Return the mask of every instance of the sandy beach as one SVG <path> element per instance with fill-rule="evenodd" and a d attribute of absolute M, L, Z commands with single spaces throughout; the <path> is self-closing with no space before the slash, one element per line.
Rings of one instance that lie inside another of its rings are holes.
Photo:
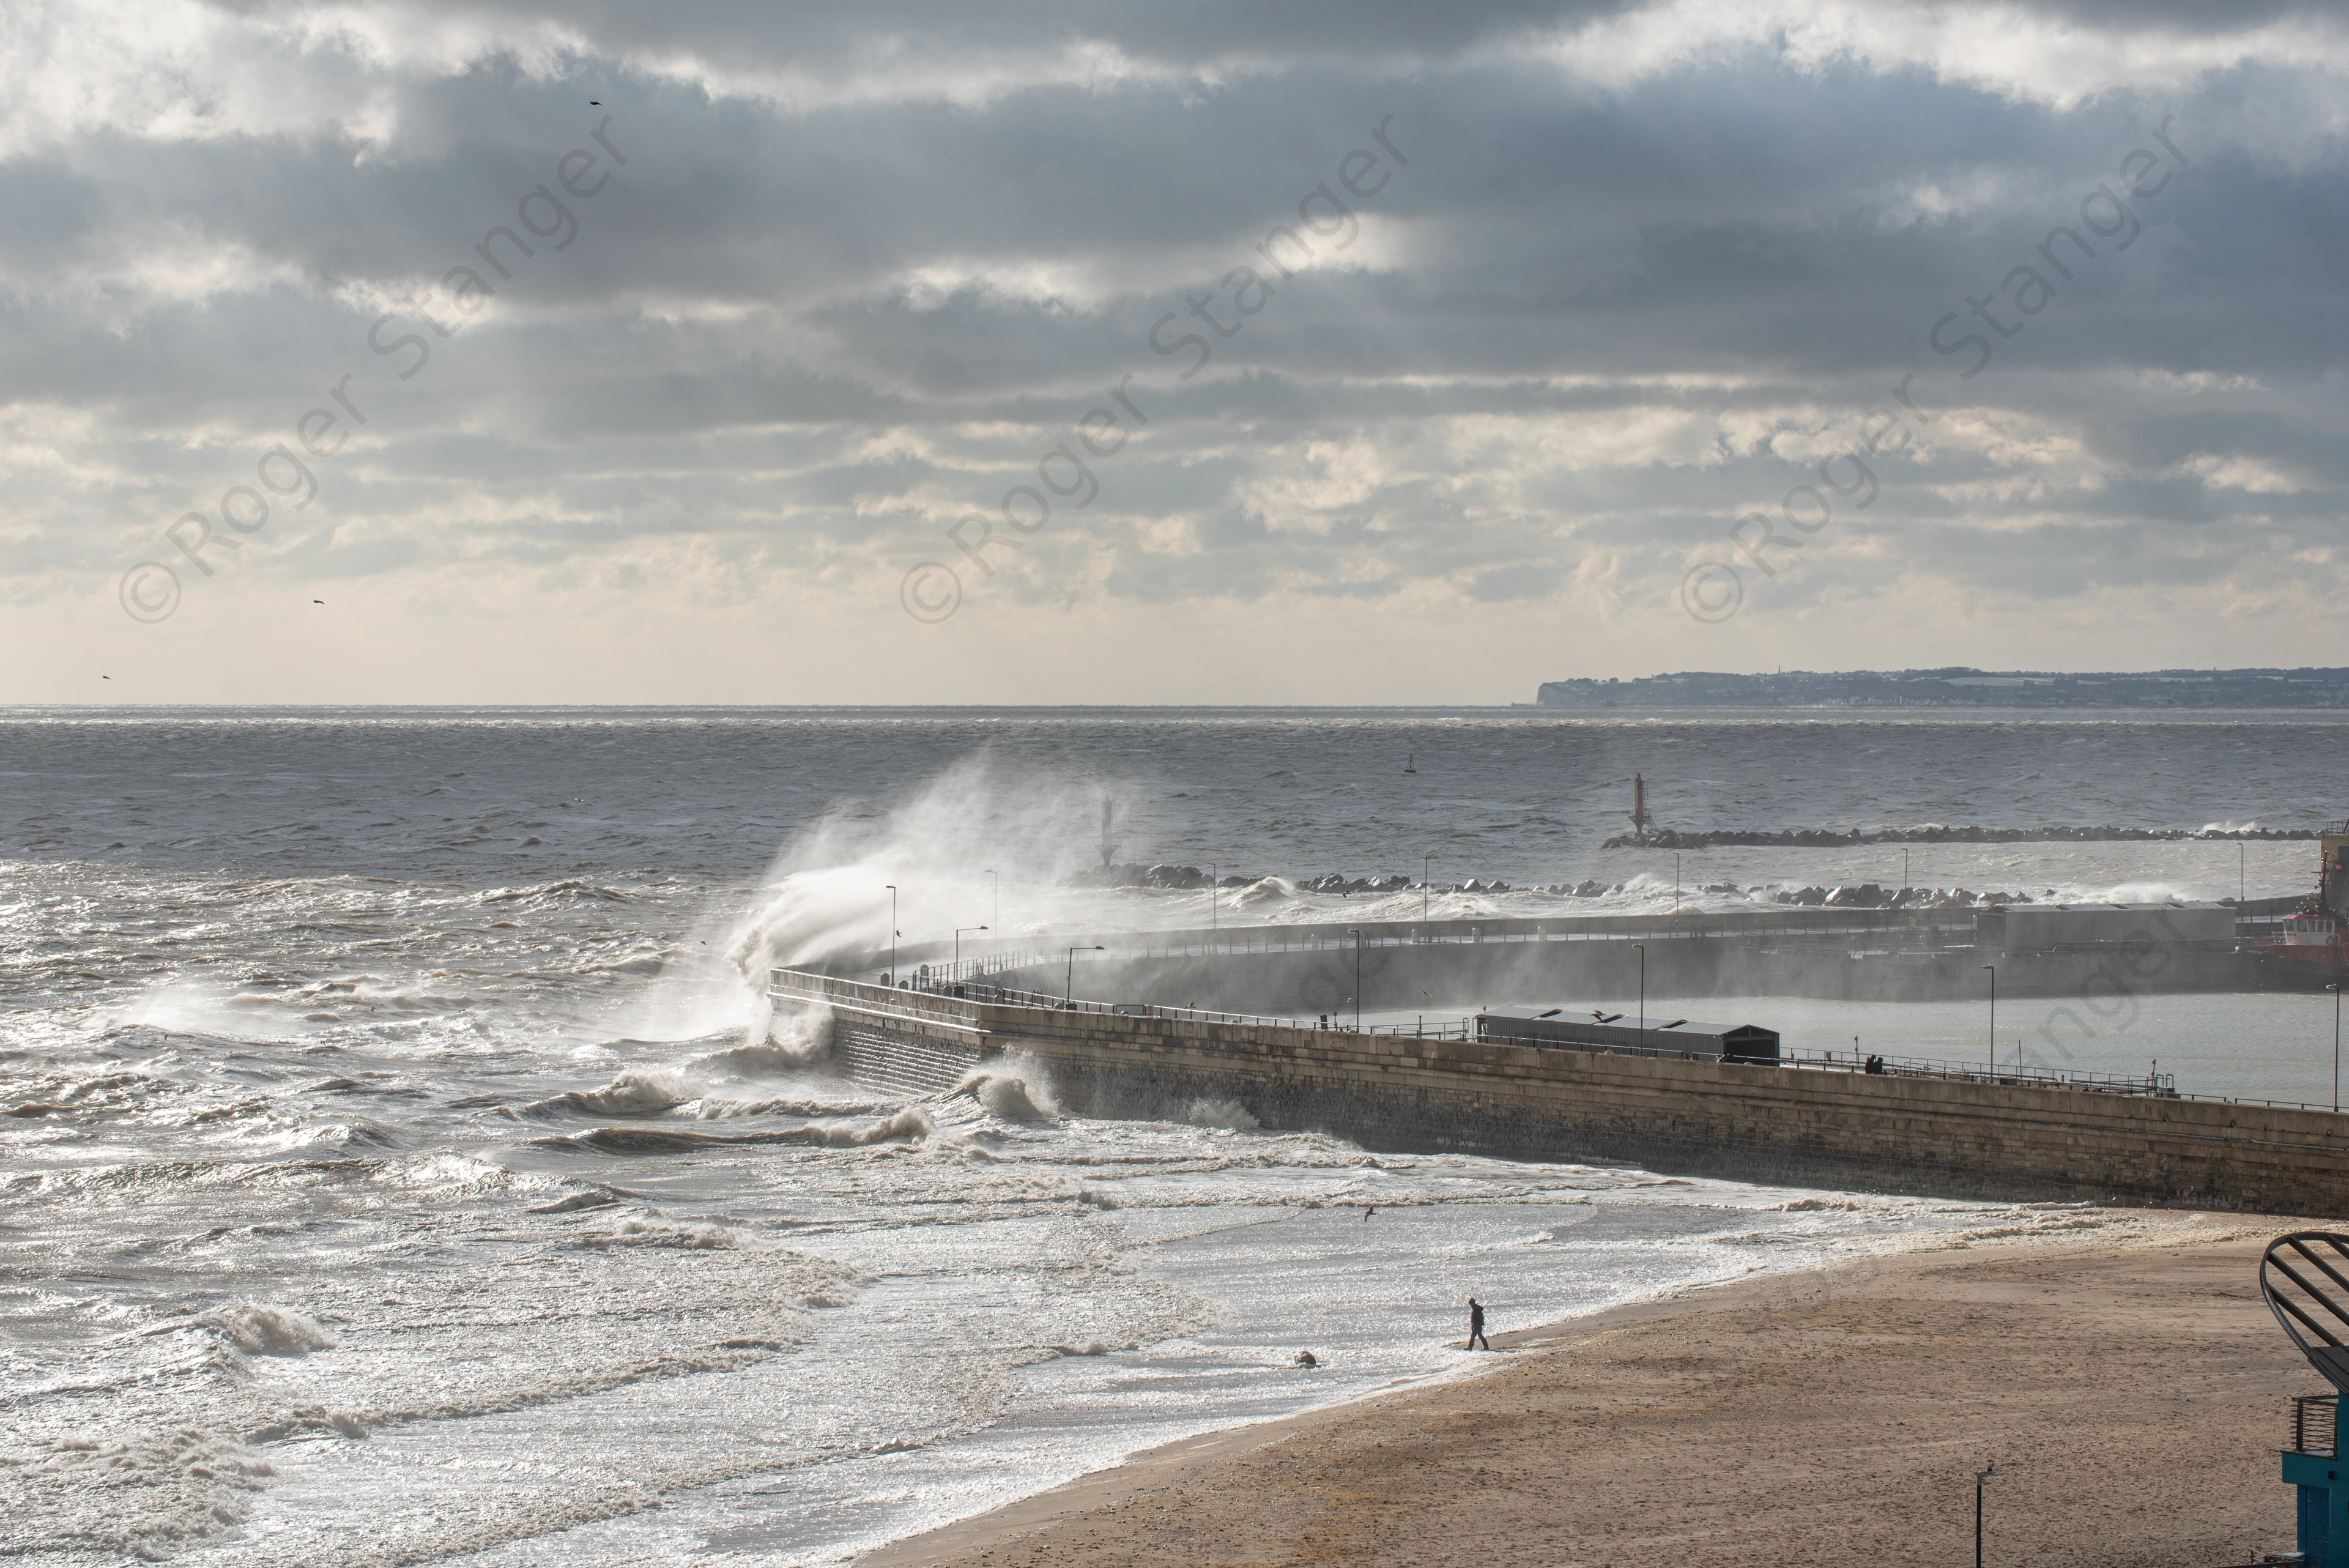
<path fill-rule="evenodd" d="M 1973 1470 L 1995 1459 L 1986 1508 L 1986 1561 L 2215 1568 L 2292 1546 L 2292 1495 L 2277 1479 L 2292 1395 L 2324 1391 L 2259 1300 L 2255 1263 L 2267 1239 L 2308 1221 L 2149 1213 L 2117 1238 L 2108 1229 L 1966 1244 L 1717 1288 L 1495 1337 L 1495 1371 L 1168 1447 L 1003 1510 L 865 1555 L 865 1568 L 1255 1564 L 1573 1565 L 1967 1563 L 1973 1548 Z"/>

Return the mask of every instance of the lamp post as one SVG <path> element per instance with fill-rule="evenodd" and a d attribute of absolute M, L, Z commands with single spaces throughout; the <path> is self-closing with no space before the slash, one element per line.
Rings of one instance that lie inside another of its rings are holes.
<path fill-rule="evenodd" d="M 896 943 L 899 933 L 897 927 L 897 905 L 898 892 L 896 885 L 885 885 L 892 896 L 891 933 L 891 961 L 890 977 L 892 987 L 895 986 L 899 980 L 896 952 Z"/>
<path fill-rule="evenodd" d="M 1210 880 L 1211 942 L 1217 925 L 1217 908 L 1219 901 L 1218 873 L 1219 867 L 1212 862 L 1208 868 Z"/>
<path fill-rule="evenodd" d="M 1064 1001 L 1069 1009 L 1073 1010 L 1073 953 L 1077 950 L 1082 950 L 1085 945 L 1081 944 L 1068 949 L 1068 971 Z M 1102 944 L 1092 944 L 1089 950 L 1104 950 Z"/>
<path fill-rule="evenodd" d="M 959 966 L 959 942 L 961 935 L 968 931 L 983 931 L 990 929 L 986 925 L 982 924 L 974 927 L 955 929 L 954 937 L 954 963 L 953 975 L 956 981 L 961 981 Z"/>
<path fill-rule="evenodd" d="M 1995 988 L 1996 971 L 1994 964 L 1984 964 L 1980 967 L 1990 973 L 1989 992 L 1990 1075 L 1995 1078 Z"/>
<path fill-rule="evenodd" d="M 1429 916 L 1429 883 L 1431 872 L 1432 853 L 1423 855 L 1423 930 L 1426 927 Z"/>
<path fill-rule="evenodd" d="M 1673 898 L 1673 912 L 1677 913 L 1681 899 L 1681 852 L 1674 852 L 1675 874 Z"/>
<path fill-rule="evenodd" d="M 1645 961 L 1644 943 L 1634 945 L 1639 954 L 1639 1006 L 1638 1014 L 1640 1035 L 1643 1044 L 1645 1029 L 1644 1017 L 1644 966 Z"/>
<path fill-rule="evenodd" d="M 1000 924 L 999 876 L 995 870 L 989 869 L 983 873 L 990 877 L 993 894 L 993 923 Z"/>
<path fill-rule="evenodd" d="M 1348 933 L 1355 940 L 1355 981 L 1353 996 L 1356 1016 L 1356 1033 L 1361 1033 L 1361 971 L 1362 935 L 1358 928 L 1348 928 Z"/>
<path fill-rule="evenodd" d="M 1993 1460 L 1988 1467 L 1976 1472 L 1976 1568 L 1982 1568 L 1983 1553 L 1983 1491 L 1985 1480 L 1996 1478 L 1995 1464 Z"/>
<path fill-rule="evenodd" d="M 2343 983 L 2335 982 L 2324 987 L 2335 995 L 2336 1008 L 2333 1051 L 2333 1112 L 2338 1115 L 2340 1108 L 2340 1075 Z"/>
<path fill-rule="evenodd" d="M 2238 915 L 2239 919 L 2244 912 L 2243 907 L 2246 901 L 2247 865 L 2247 840 L 2239 839 L 2239 885 Z"/>

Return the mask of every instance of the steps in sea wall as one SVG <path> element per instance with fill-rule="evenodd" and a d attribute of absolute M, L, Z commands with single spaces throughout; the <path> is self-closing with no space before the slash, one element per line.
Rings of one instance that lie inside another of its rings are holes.
<path fill-rule="evenodd" d="M 976 1045 L 913 1038 L 895 1030 L 846 1021 L 834 1022 L 831 1050 L 835 1069 L 860 1085 L 885 1093 L 916 1097 L 949 1092 L 982 1061 L 984 1053 Z"/>

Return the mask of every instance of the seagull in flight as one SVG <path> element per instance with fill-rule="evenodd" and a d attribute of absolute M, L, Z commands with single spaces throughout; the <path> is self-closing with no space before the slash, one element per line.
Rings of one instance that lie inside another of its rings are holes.
<path fill-rule="evenodd" d="M 323 606 L 326 602 L 322 599 L 314 599 L 312 604 Z"/>

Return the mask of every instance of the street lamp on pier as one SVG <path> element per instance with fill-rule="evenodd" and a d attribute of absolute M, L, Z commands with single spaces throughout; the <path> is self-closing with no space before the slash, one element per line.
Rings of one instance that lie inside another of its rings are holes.
<path fill-rule="evenodd" d="M 898 890 L 895 885 L 885 885 L 892 896 L 891 929 L 891 953 L 890 983 L 894 988 L 899 981 L 896 950 L 896 944 L 899 932 L 897 927 L 897 909 Z"/>
<path fill-rule="evenodd" d="M 2342 995 L 2344 988 L 2342 982 L 2334 982 L 2324 987 L 2335 995 L 2336 1004 L 2333 1045 L 2333 1108 L 2336 1115 L 2340 1109 L 2340 1073 L 2342 1023 Z"/>
<path fill-rule="evenodd" d="M 984 931 L 989 929 L 988 926 L 982 924 L 968 928 L 956 928 L 954 934 L 954 963 L 953 975 L 957 983 L 961 979 L 959 964 L 959 941 L 962 935 L 968 931 Z"/>
<path fill-rule="evenodd" d="M 1361 968 L 1362 935 L 1358 928 L 1348 928 L 1348 934 L 1355 939 L 1355 982 L 1353 999 L 1355 1005 L 1357 1034 L 1361 1032 Z"/>
<path fill-rule="evenodd" d="M 1996 1032 L 1995 1025 L 1995 995 L 1996 970 L 1994 965 L 1985 963 L 1980 967 L 1989 972 L 1989 1022 L 1991 1077 L 1995 1078 Z"/>
<path fill-rule="evenodd" d="M 1644 992 L 1645 988 L 1644 974 L 1645 956 L 1643 943 L 1633 943 L 1633 948 L 1639 954 L 1639 1016 L 1641 1044 L 1644 1044 Z"/>
<path fill-rule="evenodd" d="M 1219 902 L 1218 866 L 1211 862 L 1208 868 L 1210 898 L 1211 925 L 1211 946 L 1217 926 L 1217 909 Z"/>
<path fill-rule="evenodd" d="M 993 895 L 993 923 L 1000 924 L 999 877 L 997 871 L 989 869 L 983 873 L 990 877 Z"/>
<path fill-rule="evenodd" d="M 1086 950 L 1086 945 L 1080 944 L 1068 949 L 1065 1003 L 1069 1009 L 1073 1010 L 1073 955 L 1076 950 Z M 1104 950 L 1102 944 L 1092 944 L 1089 950 Z"/>

